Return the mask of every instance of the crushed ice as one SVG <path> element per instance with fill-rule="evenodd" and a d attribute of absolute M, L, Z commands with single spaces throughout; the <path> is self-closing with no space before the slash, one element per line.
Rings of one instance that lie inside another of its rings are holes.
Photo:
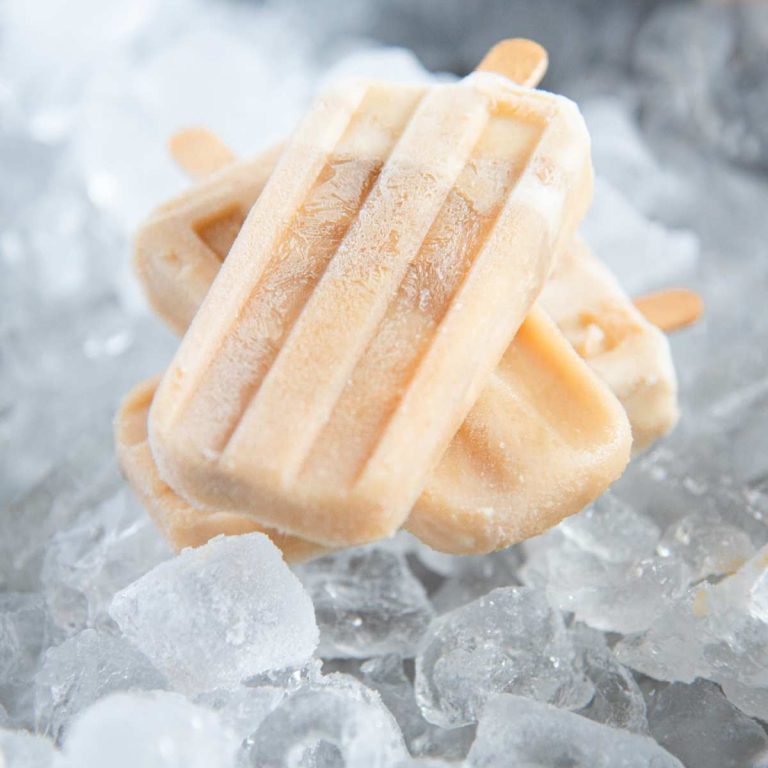
<path fill-rule="evenodd" d="M 165 154 L 166 136 L 186 123 L 208 124 L 240 153 L 251 153 L 286 134 L 320 82 L 354 73 L 412 80 L 429 77 L 412 53 L 371 43 L 370 35 L 391 40 L 396 18 L 429 67 L 468 66 L 482 51 L 477 16 L 439 28 L 449 47 L 417 39 L 418 14 L 395 2 L 349 3 L 329 25 L 308 25 L 301 5 L 95 0 L 7 1 L 0 8 L 0 149 L 5 177 L 0 194 L 0 443 L 5 449 L 0 475 L 0 763 L 10 768 L 61 766 L 393 766 L 458 764 L 725 766 L 764 766 L 768 715 L 768 316 L 766 312 L 768 210 L 766 111 L 768 7 L 757 4 L 660 4 L 648 14 L 629 2 L 546 15 L 534 1 L 525 4 L 523 33 L 538 34 L 553 51 L 552 87 L 580 98 L 593 135 L 598 194 L 584 233 L 632 292 L 680 282 L 704 293 L 708 314 L 697 327 L 671 339 L 680 376 L 683 417 L 675 433 L 636 461 L 609 495 L 539 539 L 487 557 L 455 558 L 430 551 L 406 535 L 380 546 L 334 555 L 291 572 L 269 541 L 258 535 L 222 540 L 174 558 L 120 479 L 112 457 L 110 421 L 117 399 L 137 380 L 164 367 L 176 342 L 148 313 L 127 268 L 130 231 L 152 206 L 184 186 Z M 610 66 L 596 71 L 570 40 L 589 37 Z M 512 22 L 487 4 L 488 40 Z M 443 6 L 427 3 L 436 19 Z"/>

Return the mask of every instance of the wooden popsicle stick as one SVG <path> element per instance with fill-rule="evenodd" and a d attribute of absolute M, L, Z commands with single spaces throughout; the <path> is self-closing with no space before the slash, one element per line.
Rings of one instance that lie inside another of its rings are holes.
<path fill-rule="evenodd" d="M 235 159 L 235 155 L 218 136 L 208 129 L 203 127 L 190 127 L 178 131 L 171 136 L 168 142 L 169 151 L 176 164 L 190 177 L 194 180 L 202 179 L 225 166 Z"/>
<path fill-rule="evenodd" d="M 696 322 L 702 315 L 704 308 L 703 300 L 698 294 L 690 290 L 681 288 L 657 291 L 635 298 L 634 303 L 637 308 L 650 322 L 666 332 L 672 332 L 688 326 Z"/>
<path fill-rule="evenodd" d="M 501 41 L 491 48 L 477 67 L 475 71 L 490 71 L 504 75 L 517 84 L 527 87 L 536 87 L 544 76 L 548 66 L 548 55 L 546 50 L 539 44 L 531 40 L 523 38 L 514 38 Z"/>

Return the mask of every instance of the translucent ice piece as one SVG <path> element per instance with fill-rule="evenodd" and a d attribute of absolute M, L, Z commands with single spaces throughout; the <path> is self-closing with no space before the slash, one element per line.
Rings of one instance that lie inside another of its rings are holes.
<path fill-rule="evenodd" d="M 432 623 L 423 641 L 416 662 L 416 696 L 424 715 L 430 722 L 450 728 L 478 721 L 488 698 L 495 693 L 514 692 L 575 709 L 587 705 L 593 694 L 593 688 L 577 665 L 577 656 L 560 614 L 548 606 L 543 593 L 525 586 L 495 589 L 486 596 L 442 616 Z"/>
<path fill-rule="evenodd" d="M 313 601 L 320 632 L 319 654 L 324 657 L 339 658 L 351 657 L 364 658 L 392 653 L 408 656 L 415 655 L 416 646 L 433 616 L 433 610 L 422 585 L 411 572 L 403 555 L 380 547 L 349 550 L 327 556 L 299 567 L 297 574 Z"/>
<path fill-rule="evenodd" d="M 177 688 L 192 692 L 234 687 L 242 680 L 262 672 L 304 662 L 314 652 L 318 639 L 318 632 L 310 599 L 282 558 L 279 551 L 264 534 L 253 533 L 240 536 L 218 537 L 198 549 L 186 549 L 174 559 L 160 565 L 116 595 L 109 611 L 127 637 L 151 659 Z"/>
<path fill-rule="evenodd" d="M 682 768 L 682 764 L 650 738 L 606 726 L 540 702 L 513 695 L 498 695 L 490 701 L 479 724 L 477 737 L 466 761 L 471 768 L 489 768 L 500 765 L 520 765 L 553 768 L 566 765 L 575 768 Z"/>

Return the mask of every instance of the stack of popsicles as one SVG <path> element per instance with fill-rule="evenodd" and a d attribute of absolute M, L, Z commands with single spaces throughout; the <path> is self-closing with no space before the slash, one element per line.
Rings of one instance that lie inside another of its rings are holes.
<path fill-rule="evenodd" d="M 123 403 L 115 424 L 118 456 L 125 475 L 161 529 L 176 547 L 200 545 L 216 534 L 265 531 L 292 561 L 389 536 L 404 526 L 433 548 L 452 553 L 488 552 L 541 532 L 596 498 L 623 472 L 633 443 L 641 448 L 672 427 L 677 417 L 675 376 L 665 336 L 645 319 L 575 233 L 590 203 L 592 176 L 588 134 L 575 104 L 562 97 L 533 89 L 546 68 L 546 53 L 531 41 L 510 40 L 494 48 L 474 74 L 455 84 L 415 87 L 356 81 L 326 90 L 287 143 L 248 161 L 238 161 L 213 137 L 200 131 L 179 135 L 175 154 L 193 175 L 205 177 L 187 193 L 159 207 L 140 230 L 136 248 L 136 268 L 154 309 L 184 340 L 165 375 L 137 386 Z"/>

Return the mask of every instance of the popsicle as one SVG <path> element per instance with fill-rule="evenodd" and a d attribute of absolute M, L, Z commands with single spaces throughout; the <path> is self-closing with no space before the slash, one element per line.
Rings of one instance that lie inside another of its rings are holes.
<path fill-rule="evenodd" d="M 581 238 L 576 238 L 571 247 L 562 255 L 539 297 L 540 303 L 576 350 L 609 386 L 623 404 L 632 425 L 634 450 L 640 450 L 671 429 L 678 419 L 677 382 L 668 342 L 664 334 L 649 322 L 628 298 L 608 269 L 594 256 Z M 656 301 L 654 307 L 666 307 L 666 314 L 657 311 L 658 318 L 669 321 L 674 307 L 685 309 L 696 294 L 687 294 L 683 302 L 680 295 L 667 294 L 667 302 Z"/>
<path fill-rule="evenodd" d="M 323 554 L 328 550 L 307 540 L 282 534 L 275 530 L 262 527 L 252 517 L 225 512 L 204 512 L 191 506 L 166 485 L 159 476 L 148 444 L 147 423 L 148 411 L 160 377 L 155 377 L 137 385 L 124 399 L 115 418 L 115 442 L 117 459 L 123 474 L 159 529 L 177 550 L 201 545 L 219 534 L 236 535 L 252 532 L 265 532 L 282 551 L 287 562 L 298 562 Z"/>
<path fill-rule="evenodd" d="M 675 425 L 677 411 L 674 369 L 666 341 L 651 325 L 669 333 L 696 321 L 702 313 L 701 298 L 687 289 L 671 289 L 636 298 L 634 307 L 606 266 L 581 241 L 573 246 L 550 278 L 544 291 L 550 306 L 546 307 L 578 350 L 608 382 L 627 407 L 635 439 L 634 450 L 645 448 Z M 179 152 L 174 139 L 174 157 L 193 177 L 201 167 L 218 169 L 216 174 L 163 206 L 145 223 L 136 240 L 136 266 L 148 297 L 160 316 L 179 334 L 186 330 L 235 238 L 249 202 L 255 202 L 280 153 L 277 147 L 251 160 L 230 162 L 231 156 L 215 135 L 195 129 L 176 134 L 185 151 Z M 595 336 L 603 334 L 600 325 L 611 325 L 611 354 L 594 352 Z M 195 267 L 196 260 L 213 266 L 205 272 Z M 587 329 L 593 345 L 583 343 Z M 223 168 L 215 163 L 226 157 Z M 626 336 L 634 343 L 622 343 Z M 207 243 L 199 233 L 207 233 Z"/>
<path fill-rule="evenodd" d="M 251 212 L 159 387 L 150 412 L 150 443 L 161 477 L 196 507 L 247 512 L 264 524 L 329 545 L 353 544 L 389 535 L 404 522 L 425 483 L 538 294 L 559 250 L 569 241 L 588 203 L 591 181 L 587 132 L 575 107 L 562 97 L 518 88 L 501 76 L 481 72 L 459 83 L 426 89 L 364 83 L 331 89 L 299 127 Z"/>
<path fill-rule="evenodd" d="M 594 499 L 621 473 L 628 459 L 630 441 L 628 423 L 623 409 L 540 308 L 535 304 L 428 483 L 405 526 L 435 549 L 460 554 L 487 552 L 538 534 Z M 259 525 L 250 514 L 207 512 L 193 508 L 161 480 L 146 440 L 146 414 L 158 379 L 141 384 L 126 399 L 116 419 L 117 452 L 123 472 L 159 526 L 176 547 L 195 546 L 218 534 L 263 529 L 292 562 L 324 554 L 325 548 Z"/>

